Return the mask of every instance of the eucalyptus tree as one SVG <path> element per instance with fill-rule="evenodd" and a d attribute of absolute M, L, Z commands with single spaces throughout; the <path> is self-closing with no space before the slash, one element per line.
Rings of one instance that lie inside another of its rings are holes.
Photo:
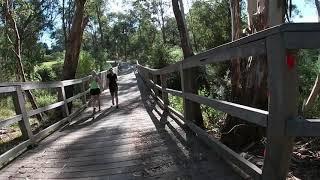
<path fill-rule="evenodd" d="M 78 64 L 79 60 L 79 56 L 82 42 L 82 36 L 85 28 L 90 18 L 86 15 L 85 10 L 86 0 L 74 0 L 76 1 L 72 2 L 74 6 L 74 11 L 72 15 L 72 22 L 71 24 L 70 22 L 68 27 L 64 21 L 63 26 L 65 37 L 65 57 L 64 64 L 62 72 L 62 80 L 74 79 L 75 77 Z M 66 94 L 67 98 L 72 97 L 73 93 L 73 86 L 68 86 L 66 89 Z M 68 31 L 68 36 L 67 33 L 67 29 Z M 68 107 L 71 108 L 71 106 Z"/>
<path fill-rule="evenodd" d="M 180 36 L 180 44 L 183 52 L 184 58 L 185 59 L 194 55 L 193 49 L 192 49 L 189 35 L 186 22 L 185 19 L 184 9 L 183 5 L 182 0 L 172 0 L 172 6 Z M 203 121 L 202 113 L 199 104 L 189 100 L 185 100 L 185 107 L 189 109 L 185 109 L 185 117 L 190 119 L 186 119 L 188 120 L 195 120 L 195 122 L 198 126 L 202 127 L 204 126 Z M 194 93 L 197 94 L 200 86 L 198 82 L 194 82 L 189 80 L 192 79 L 197 78 L 199 74 L 199 68 L 191 68 L 189 69 L 184 71 L 184 82 L 185 86 L 184 88 L 186 92 Z"/>
<path fill-rule="evenodd" d="M 261 55 L 259 56 L 253 56 L 243 59 L 233 59 L 231 63 L 231 82 L 232 86 L 231 99 L 234 102 L 256 108 L 267 110 L 268 101 L 267 78 L 267 61 L 265 55 Z M 232 20 L 232 39 L 235 40 L 239 38 L 285 22 L 286 11 L 292 8 L 291 4 L 284 0 L 270 1 L 272 0 L 247 0 L 247 12 L 248 16 L 247 25 L 243 32 L 241 24 L 241 10 L 240 1 L 236 0 L 230 0 L 230 9 Z M 225 126 L 222 130 L 223 134 L 221 140 L 228 145 L 236 148 L 240 148 L 254 141 L 260 141 L 265 132 L 258 127 L 248 124 L 234 117 L 228 116 L 225 122 Z M 240 128 L 236 128 L 238 136 L 233 133 L 228 133 L 231 129 L 234 130 L 236 126 Z M 244 126 L 237 126 L 239 124 L 247 124 Z M 270 139 L 271 141 L 275 139 Z"/>
<path fill-rule="evenodd" d="M 6 43 L 9 51 L 6 52 L 5 56 L 10 58 L 15 59 L 16 63 L 15 62 L 16 68 L 12 67 L 15 71 L 16 80 L 24 82 L 27 81 L 24 65 L 28 63 L 23 61 L 23 58 L 29 55 L 30 57 L 30 52 L 34 46 L 31 46 L 37 43 L 39 36 L 41 31 L 52 25 L 53 7 L 57 2 L 53 0 L 49 1 L 41 0 L 43 1 L 32 1 L 10 0 L 5 0 L 2 5 L 2 10 L 3 14 L 2 18 L 4 23 L 5 35 L 6 40 L 2 42 Z M 37 105 L 31 92 L 27 90 L 27 96 L 33 108 L 37 110 Z M 38 119 L 42 120 L 41 115 L 37 115 Z M 24 51 L 23 46 L 26 50 Z"/>

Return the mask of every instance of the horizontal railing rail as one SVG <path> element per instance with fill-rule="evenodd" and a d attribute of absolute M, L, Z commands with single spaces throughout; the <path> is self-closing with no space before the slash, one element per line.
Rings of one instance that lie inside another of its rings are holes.
<path fill-rule="evenodd" d="M 220 46 L 187 58 L 174 64 L 169 65 L 161 69 L 154 69 L 137 64 L 138 72 L 146 85 L 151 91 L 152 96 L 157 100 L 161 99 L 162 106 L 178 117 L 206 143 L 227 161 L 237 166 L 253 178 L 266 180 L 273 179 L 285 179 L 287 174 L 293 141 L 292 137 L 299 136 L 320 136 L 320 120 L 299 118 L 297 102 L 298 91 L 296 63 L 292 66 L 288 66 L 286 57 L 287 53 L 301 49 L 313 49 L 320 48 L 320 23 L 298 23 L 296 24 L 284 24 L 270 28 L 260 32 Z M 213 99 L 185 91 L 186 88 L 184 72 L 191 68 L 225 61 L 229 61 L 235 58 L 241 58 L 258 55 L 266 55 L 268 66 L 268 74 L 269 106 L 267 111 L 227 101 Z M 182 97 L 183 99 L 205 105 L 246 121 L 266 128 L 267 136 L 266 154 L 263 169 L 258 168 L 258 167 L 242 157 L 220 142 L 212 137 L 204 130 L 195 125 L 192 118 L 186 116 L 186 111 L 188 105 L 184 102 L 184 114 L 179 113 L 170 106 L 168 99 L 168 94 L 175 96 Z M 180 73 L 182 91 L 168 88 L 166 84 L 168 74 L 178 72 Z M 161 85 L 158 83 L 160 78 Z"/>
<path fill-rule="evenodd" d="M 16 123 L 19 123 L 19 127 L 25 140 L 13 148 L 9 150 L 0 156 L 0 168 L 2 167 L 23 152 L 29 147 L 27 146 L 33 145 L 41 140 L 53 132 L 62 125 L 69 121 L 83 111 L 88 105 L 90 101 L 87 100 L 86 97 L 91 90 L 85 88 L 92 75 L 83 78 L 62 81 L 50 82 L 16 82 L 0 83 L 0 94 L 9 93 L 13 98 L 15 107 L 16 115 L 12 117 L 5 119 L 0 120 L 0 128 L 4 128 Z M 36 109 L 26 111 L 26 103 L 24 95 L 24 91 L 34 90 L 41 89 L 52 89 L 55 88 L 58 90 L 58 102 Z M 29 118 L 36 115 L 50 110 L 56 109 L 61 108 L 64 118 L 60 120 L 52 125 L 37 133 L 38 134 L 33 134 L 30 123 Z M 81 85 L 80 92 L 67 99 L 65 93 L 65 87 L 72 85 Z M 74 112 L 70 113 L 68 108 L 68 104 L 80 98 L 81 98 L 82 102 L 82 106 Z M 103 71 L 98 74 L 102 81 L 102 89 L 105 89 L 107 86 L 106 81 L 107 71 Z"/>

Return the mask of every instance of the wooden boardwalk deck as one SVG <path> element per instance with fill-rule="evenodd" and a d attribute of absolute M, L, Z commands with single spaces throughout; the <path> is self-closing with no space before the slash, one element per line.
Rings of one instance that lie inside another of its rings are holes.
<path fill-rule="evenodd" d="M 112 108 L 108 91 L 103 93 L 103 111 L 94 119 L 90 118 L 91 108 L 85 111 L 70 124 L 62 128 L 42 141 L 39 146 L 23 154 L 6 167 L 0 171 L 0 179 L 181 179 L 208 179 L 229 180 L 240 179 L 224 162 L 198 140 L 191 136 L 187 135 L 183 128 L 179 127 L 173 118 L 162 111 L 150 97 L 144 87 L 140 79 L 131 72 L 127 72 L 119 77 L 119 93 L 120 109 Z"/>

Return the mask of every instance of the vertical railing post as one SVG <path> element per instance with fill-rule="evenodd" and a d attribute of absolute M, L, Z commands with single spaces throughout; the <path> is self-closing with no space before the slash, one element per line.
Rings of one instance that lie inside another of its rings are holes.
<path fill-rule="evenodd" d="M 25 100 L 21 86 L 16 86 L 16 93 L 13 97 L 16 114 L 20 114 L 22 115 L 22 119 L 23 120 L 19 121 L 19 126 L 22 133 L 23 139 L 30 139 L 32 145 L 33 144 L 35 143 L 34 138 L 29 120 L 29 117 L 28 117 L 25 105 L 26 104 Z"/>
<path fill-rule="evenodd" d="M 292 151 L 294 138 L 287 135 L 286 132 L 287 121 L 293 120 L 297 117 L 298 113 L 297 99 L 298 95 L 297 75 L 297 71 L 296 67 L 291 67 L 287 65 L 286 58 L 286 50 L 283 39 L 282 34 L 276 34 L 278 35 L 269 36 L 266 41 L 269 77 L 269 113 L 267 131 L 267 143 L 262 178 L 264 180 L 276 179 L 277 180 L 285 180 L 287 175 Z"/>
<path fill-rule="evenodd" d="M 85 82 L 86 81 L 82 80 L 81 87 L 81 91 L 83 94 L 86 90 L 85 86 Z M 81 97 L 82 100 L 82 104 L 86 104 L 86 94 L 85 94 Z"/>
<path fill-rule="evenodd" d="M 105 83 L 104 82 L 105 78 L 104 74 L 105 76 L 104 72 L 100 72 L 100 77 L 102 88 L 101 86 L 101 90 L 102 92 L 105 88 Z"/>
<path fill-rule="evenodd" d="M 151 72 L 149 70 L 145 70 L 147 71 L 147 75 L 146 79 L 148 86 L 149 84 L 149 89 L 151 90 L 152 89 L 155 93 L 155 89 L 154 91 L 155 87 L 154 88 L 153 84 L 151 84 L 150 80 L 154 80 L 153 79 Z"/>
<path fill-rule="evenodd" d="M 159 92 L 156 86 L 157 84 L 157 75 L 156 74 L 152 74 L 152 80 L 154 84 L 153 89 L 154 87 L 154 92 L 156 96 L 159 96 Z"/>
<path fill-rule="evenodd" d="M 106 90 L 108 86 L 107 82 L 107 78 L 108 72 L 106 70 L 105 75 L 105 79 L 104 81 L 105 87 Z M 118 77 L 118 74 L 117 75 Z"/>
<path fill-rule="evenodd" d="M 147 86 L 148 84 L 147 79 L 147 75 L 145 69 L 144 70 L 141 66 L 140 70 L 140 74 L 142 78 L 143 82 L 144 80 Z"/>
<path fill-rule="evenodd" d="M 197 93 L 195 89 L 196 89 L 194 84 L 199 83 L 194 80 L 196 77 L 191 76 L 197 73 L 195 72 L 197 68 L 193 68 L 185 69 L 183 68 L 183 64 L 182 62 L 180 68 L 181 82 L 181 87 L 185 97 L 186 94 L 184 93 Z M 202 124 L 198 123 L 201 119 L 202 121 L 202 116 L 200 108 L 200 105 L 197 103 L 187 99 L 188 98 L 184 97 L 184 117 L 186 121 L 188 121 L 195 122 L 198 126 L 202 126 Z"/>
<path fill-rule="evenodd" d="M 185 82 L 184 78 L 185 78 L 184 76 L 183 65 L 181 62 L 180 69 L 180 76 L 181 86 L 181 90 L 183 94 L 183 112 L 185 122 L 186 120 L 186 115 L 187 117 L 186 112 L 187 108 L 186 107 L 186 99 L 184 95 L 185 91 Z"/>
<path fill-rule="evenodd" d="M 105 72 L 101 73 L 103 74 L 102 77 L 103 77 L 102 80 L 102 87 L 103 85 L 102 90 L 103 92 L 105 90 L 107 86 L 106 83 L 106 79 L 107 73 Z"/>
<path fill-rule="evenodd" d="M 68 104 L 66 100 L 65 88 L 64 87 L 63 83 L 61 83 L 60 87 L 58 89 L 58 99 L 59 101 L 63 101 L 64 103 L 64 104 L 61 108 L 64 117 L 68 117 L 70 113 L 68 108 Z"/>
<path fill-rule="evenodd" d="M 164 110 L 166 110 L 167 112 L 169 104 L 168 93 L 166 92 L 165 91 L 167 87 L 167 79 L 165 74 L 161 74 L 160 77 L 161 81 L 162 93 L 162 99 L 164 103 Z"/>
<path fill-rule="evenodd" d="M 187 99 L 185 95 L 186 92 L 188 92 L 188 84 L 185 82 L 188 81 L 185 71 L 183 68 L 183 63 L 181 63 L 180 68 L 181 88 L 183 95 L 183 117 L 184 117 L 183 121 L 187 124 L 193 121 L 195 116 L 192 110 L 193 106 L 192 102 Z M 193 139 L 193 131 L 187 128 L 185 129 L 186 135 L 186 139 L 190 146 L 191 147 L 195 147 L 191 145 L 194 143 Z M 191 152 L 193 151 L 193 148 L 190 148 Z"/>

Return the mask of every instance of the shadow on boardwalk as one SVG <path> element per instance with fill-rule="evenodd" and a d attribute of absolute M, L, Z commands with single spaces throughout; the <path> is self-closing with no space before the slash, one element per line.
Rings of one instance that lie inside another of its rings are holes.
<path fill-rule="evenodd" d="M 0 179 L 17 179 L 21 178 L 36 179 L 225 179 L 239 179 L 224 163 L 210 153 L 207 148 L 197 141 L 191 134 L 187 133 L 185 129 L 181 127 L 161 109 L 151 97 L 140 78 L 136 78 L 132 72 L 119 76 L 120 102 L 120 110 L 110 106 L 110 97 L 107 92 L 103 97 L 103 111 L 94 119 L 89 117 L 91 110 L 86 111 L 68 126 L 61 129 L 41 142 L 38 147 L 29 151 L 14 161 L 8 166 L 0 171 Z"/>

